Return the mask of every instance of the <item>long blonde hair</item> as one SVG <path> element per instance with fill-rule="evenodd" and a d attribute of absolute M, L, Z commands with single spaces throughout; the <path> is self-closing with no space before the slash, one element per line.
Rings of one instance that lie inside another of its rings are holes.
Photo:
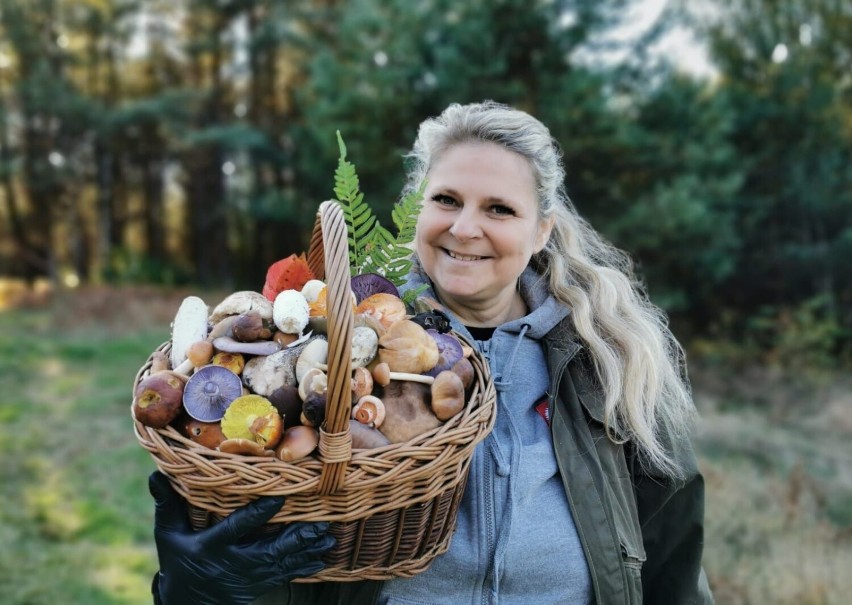
<path fill-rule="evenodd" d="M 672 476 L 680 475 L 682 470 L 661 438 L 663 426 L 676 439 L 686 434 L 695 416 L 682 349 L 670 331 L 665 314 L 645 296 L 633 273 L 632 262 L 626 254 L 605 241 L 576 211 L 565 190 L 565 173 L 559 146 L 543 123 L 524 112 L 492 101 L 466 105 L 452 104 L 439 116 L 422 122 L 412 151 L 407 156 L 409 162 L 405 190 L 409 191 L 420 184 L 436 159 L 454 145 L 472 142 L 493 142 L 525 157 L 530 164 L 536 177 L 540 219 L 555 218 L 554 226 L 547 245 L 531 261 L 547 279 L 553 296 L 571 308 L 574 327 L 590 353 L 596 373 L 605 393 L 605 414 L 608 436 L 614 441 L 632 440 L 646 463 Z"/>

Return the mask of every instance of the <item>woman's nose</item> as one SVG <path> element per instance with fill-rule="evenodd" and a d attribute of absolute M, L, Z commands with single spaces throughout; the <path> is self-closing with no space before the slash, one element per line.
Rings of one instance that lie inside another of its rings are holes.
<path fill-rule="evenodd" d="M 459 212 L 449 230 L 450 234 L 458 240 L 463 241 L 480 237 L 483 233 L 476 213 L 465 208 Z"/>

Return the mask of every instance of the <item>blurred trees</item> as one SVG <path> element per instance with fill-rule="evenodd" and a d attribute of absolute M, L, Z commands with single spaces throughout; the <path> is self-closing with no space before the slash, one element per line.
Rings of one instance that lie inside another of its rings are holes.
<path fill-rule="evenodd" d="M 338 129 L 346 140 L 369 203 L 386 217 L 403 181 L 403 161 L 420 121 L 451 103 L 493 98 L 530 111 L 546 122 L 564 150 L 570 194 L 580 210 L 610 239 L 633 254 L 653 298 L 700 333 L 746 336 L 772 348 L 784 340 L 777 327 L 792 320 L 799 332 L 815 332 L 791 317 L 828 327 L 829 354 L 851 347 L 852 177 L 850 170 L 850 16 L 840 3 L 824 0 L 718 2 L 664 13 L 643 40 L 632 43 L 628 60 L 612 65 L 598 59 L 618 48 L 614 28 L 630 19 L 635 0 L 489 1 L 303 0 L 0 0 L 0 273 L 34 279 L 187 281 L 224 287 L 256 287 L 270 261 L 305 248 L 317 203 L 331 196 Z M 707 40 L 719 79 L 699 82 L 648 51 L 657 37 L 684 22 Z"/>

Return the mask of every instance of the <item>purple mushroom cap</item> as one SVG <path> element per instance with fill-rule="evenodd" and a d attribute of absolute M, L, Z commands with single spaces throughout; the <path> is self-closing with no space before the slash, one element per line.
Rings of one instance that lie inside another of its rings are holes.
<path fill-rule="evenodd" d="M 242 385 L 240 377 L 230 370 L 224 367 L 216 365 L 207 365 L 197 370 L 189 379 L 184 389 L 183 398 L 183 404 L 186 411 L 192 418 L 205 422 L 216 422 L 222 419 L 227 408 L 231 402 L 242 394 Z"/>
<path fill-rule="evenodd" d="M 352 277 L 350 283 L 351 290 L 355 295 L 358 303 L 372 295 L 379 293 L 386 293 L 399 297 L 399 291 L 393 283 L 381 275 L 374 273 L 366 273 Z"/>
<path fill-rule="evenodd" d="M 436 343 L 439 351 L 439 360 L 435 367 L 423 374 L 435 377 L 442 371 L 447 370 L 451 370 L 457 361 L 463 357 L 463 350 L 460 342 L 454 335 L 447 333 L 441 333 L 433 329 L 429 329 L 425 332 L 430 335 Z"/>

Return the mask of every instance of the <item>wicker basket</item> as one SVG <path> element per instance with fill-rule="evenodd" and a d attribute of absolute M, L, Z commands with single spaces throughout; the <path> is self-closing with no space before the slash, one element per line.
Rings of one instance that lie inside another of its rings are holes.
<path fill-rule="evenodd" d="M 206 448 L 183 437 L 174 428 L 152 429 L 134 420 L 134 432 L 141 445 L 150 452 L 158 467 L 189 504 L 192 525 L 197 529 L 209 526 L 261 495 L 285 495 L 285 505 L 266 527 L 272 530 L 292 521 L 328 521 L 338 544 L 326 557 L 327 569 L 300 582 L 345 581 L 409 577 L 427 569 L 433 558 L 448 549 L 474 448 L 493 428 L 496 410 L 495 393 L 487 365 L 476 353 L 471 358 L 475 376 L 471 394 L 463 411 L 442 425 L 407 442 L 368 450 L 352 450 L 349 429 L 351 405 L 350 376 L 350 350 L 354 319 L 350 301 L 347 231 L 342 211 L 335 202 L 324 202 L 319 209 L 307 258 L 316 276 L 327 278 L 329 362 L 326 424 L 320 431 L 319 454 L 289 463 L 275 459 L 229 454 Z M 137 374 L 134 386 L 151 370 L 151 357 Z M 168 352 L 169 342 L 159 348 Z"/>

